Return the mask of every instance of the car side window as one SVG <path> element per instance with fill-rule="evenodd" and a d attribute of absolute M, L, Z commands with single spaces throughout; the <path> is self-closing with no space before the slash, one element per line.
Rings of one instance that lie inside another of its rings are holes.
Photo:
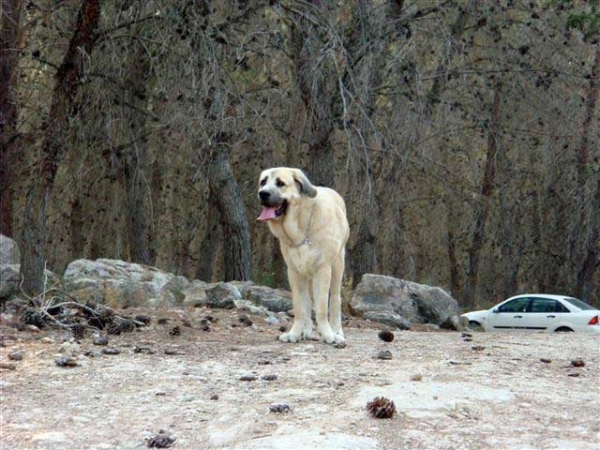
<path fill-rule="evenodd" d="M 515 299 L 504 304 L 499 307 L 498 310 L 499 313 L 507 313 L 526 312 L 529 301 L 529 298 L 518 298 L 520 299 Z"/>
<path fill-rule="evenodd" d="M 564 313 L 569 313 L 571 312 L 568 308 L 558 301 L 555 300 L 555 303 L 556 307 L 555 312 Z"/>
<path fill-rule="evenodd" d="M 530 308 L 530 312 L 535 313 L 547 313 L 556 312 L 556 301 L 552 299 L 542 298 L 533 298 Z"/>

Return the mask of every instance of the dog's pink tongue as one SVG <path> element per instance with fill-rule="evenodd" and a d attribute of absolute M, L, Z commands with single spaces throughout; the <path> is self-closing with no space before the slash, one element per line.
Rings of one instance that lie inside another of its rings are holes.
<path fill-rule="evenodd" d="M 257 220 L 262 221 L 266 221 L 277 218 L 276 217 L 276 212 L 278 208 L 276 207 L 263 207 L 263 209 Z"/>

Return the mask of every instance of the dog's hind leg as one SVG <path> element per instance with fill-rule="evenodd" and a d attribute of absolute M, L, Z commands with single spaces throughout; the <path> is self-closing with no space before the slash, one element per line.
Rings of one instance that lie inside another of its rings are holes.
<path fill-rule="evenodd" d="M 334 263 L 332 269 L 331 286 L 329 310 L 329 321 L 334 334 L 344 343 L 344 334 L 342 329 L 341 316 L 341 291 L 344 266 L 344 254 Z"/>
<path fill-rule="evenodd" d="M 289 332 L 284 333 L 279 336 L 280 342 L 297 342 L 304 338 L 304 334 L 307 326 L 312 329 L 310 310 L 310 299 L 308 287 L 308 282 L 307 278 L 299 274 L 292 269 L 288 268 L 288 276 L 292 293 L 294 316 L 294 321 L 292 327 Z M 308 317 L 307 315 L 308 308 Z"/>

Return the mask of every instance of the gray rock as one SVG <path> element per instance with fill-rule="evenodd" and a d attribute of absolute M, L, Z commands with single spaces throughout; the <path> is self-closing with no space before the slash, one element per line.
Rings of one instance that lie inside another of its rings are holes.
<path fill-rule="evenodd" d="M 183 290 L 184 298 L 182 302 L 183 306 L 199 307 L 206 306 L 207 301 L 208 297 L 206 292 L 208 288 L 209 288 L 215 285 L 198 280 L 194 280 Z"/>
<path fill-rule="evenodd" d="M 17 243 L 13 240 L 6 236 L 0 234 L 0 265 L 11 264 L 20 264 L 20 254 Z"/>
<path fill-rule="evenodd" d="M 165 284 L 164 288 L 168 291 L 172 293 L 175 299 L 175 305 L 182 305 L 185 298 L 185 291 L 190 285 L 188 279 L 180 275 L 175 276 Z"/>
<path fill-rule="evenodd" d="M 387 276 L 368 274 L 364 274 L 349 303 L 350 310 L 355 315 L 400 328 L 407 328 L 412 323 L 428 323 L 438 325 L 442 323 L 452 316 L 458 314 L 458 302 L 441 288 L 424 285 Z"/>
<path fill-rule="evenodd" d="M 106 304 L 116 308 L 124 308 L 138 306 L 154 306 L 158 307 L 175 305 L 177 300 L 174 294 L 165 286 L 176 277 L 172 274 L 163 272 L 156 268 L 118 260 L 100 259 L 94 261 L 82 259 L 69 264 L 64 274 L 65 289 L 71 296 L 83 303 L 90 301 Z M 181 280 L 174 283 L 170 286 L 182 286 Z"/>
<path fill-rule="evenodd" d="M 285 312 L 293 308 L 291 292 L 279 289 L 274 289 L 266 286 L 250 285 L 252 286 L 247 286 L 242 289 L 243 297 L 257 305 L 264 307 L 270 311 L 275 312 Z"/>
<path fill-rule="evenodd" d="M 229 283 L 221 282 L 223 283 L 217 283 L 206 290 L 207 297 L 206 306 L 214 308 L 232 309 L 235 308 L 235 301 L 242 299 L 240 291 L 233 285 Z"/>
<path fill-rule="evenodd" d="M 467 318 L 457 315 L 452 315 L 439 325 L 441 329 L 445 329 L 459 331 L 466 331 L 469 327 L 469 323 Z"/>

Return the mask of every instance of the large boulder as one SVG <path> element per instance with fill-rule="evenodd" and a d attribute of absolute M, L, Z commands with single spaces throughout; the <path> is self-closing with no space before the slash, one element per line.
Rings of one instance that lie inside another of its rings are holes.
<path fill-rule="evenodd" d="M 0 234 L 0 265 L 9 265 L 20 264 L 20 254 L 17 243 L 13 240 L 6 236 Z"/>
<path fill-rule="evenodd" d="M 349 307 L 352 314 L 402 329 L 409 328 L 411 323 L 428 323 L 439 325 L 445 322 L 451 317 L 458 314 L 458 302 L 442 289 L 382 275 L 364 274 L 349 303 Z"/>
<path fill-rule="evenodd" d="M 64 275 L 65 290 L 73 297 L 80 302 L 92 301 L 103 303 L 115 308 L 124 308 L 138 306 L 174 306 L 183 300 L 182 290 L 189 284 L 188 280 L 183 281 L 174 275 L 161 271 L 157 268 L 118 260 L 104 259 L 92 260 L 80 259 L 69 264 Z"/>

